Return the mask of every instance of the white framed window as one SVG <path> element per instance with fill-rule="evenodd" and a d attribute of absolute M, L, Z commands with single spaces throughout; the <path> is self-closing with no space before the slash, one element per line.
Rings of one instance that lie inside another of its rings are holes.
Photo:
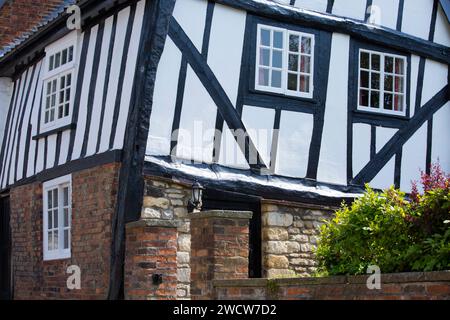
<path fill-rule="evenodd" d="M 44 68 L 43 85 L 42 109 L 41 114 L 41 127 L 43 132 L 59 128 L 70 124 L 71 120 L 75 87 L 76 56 L 77 42 L 76 31 L 50 45 L 46 49 L 46 55 Z"/>
<path fill-rule="evenodd" d="M 67 175 L 44 183 L 43 186 L 43 252 L 45 261 L 70 258 L 71 254 L 71 215 L 72 211 L 71 196 L 71 175 Z"/>
<path fill-rule="evenodd" d="M 256 65 L 255 84 L 255 90 L 285 94 L 285 95 L 309 98 L 313 98 L 314 52 L 315 38 L 313 34 L 309 34 L 265 25 L 258 24 L 257 33 Z"/>
<path fill-rule="evenodd" d="M 405 116 L 407 107 L 406 91 L 407 73 L 407 61 L 406 57 L 397 55 L 368 50 L 360 49 L 359 54 L 358 108 L 360 110 L 385 114 Z"/>

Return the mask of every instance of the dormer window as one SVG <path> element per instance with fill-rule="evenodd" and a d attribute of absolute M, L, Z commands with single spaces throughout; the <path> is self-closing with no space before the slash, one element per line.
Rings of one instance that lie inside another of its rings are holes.
<path fill-rule="evenodd" d="M 255 87 L 256 90 L 264 91 L 283 94 L 291 96 L 309 98 L 313 98 L 314 40 L 314 35 L 308 34 L 286 29 L 258 24 L 258 30 L 257 41 Z"/>
<path fill-rule="evenodd" d="M 41 118 L 41 123 L 42 131 L 48 131 L 69 125 L 71 122 L 75 84 L 74 80 L 76 67 L 75 63 L 76 41 L 74 34 L 71 34 L 66 37 L 54 43 L 50 46 L 46 48 L 45 69 Z"/>

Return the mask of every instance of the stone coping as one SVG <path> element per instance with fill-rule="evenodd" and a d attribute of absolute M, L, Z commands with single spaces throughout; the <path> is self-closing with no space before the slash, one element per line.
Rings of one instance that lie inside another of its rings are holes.
<path fill-rule="evenodd" d="M 261 279 L 247 279 L 225 280 L 214 280 L 213 283 L 214 287 L 220 288 L 233 287 L 266 287 L 269 282 L 274 282 L 280 286 L 303 286 L 326 285 L 340 285 L 355 284 L 366 284 L 369 275 L 363 275 L 359 276 L 338 276 L 318 278 L 297 278 Z M 450 271 L 440 271 L 438 272 L 417 272 L 407 273 L 387 274 L 381 275 L 381 282 L 385 284 L 388 283 L 403 283 L 426 282 L 449 282 L 450 286 Z"/>
<path fill-rule="evenodd" d="M 177 220 L 172 220 L 152 219 L 141 219 L 141 220 L 134 222 L 133 222 L 126 224 L 126 228 L 128 229 L 142 227 L 162 227 L 171 228 L 169 227 L 177 228 L 181 226 L 182 222 Z"/>
<path fill-rule="evenodd" d="M 251 219 L 253 215 L 253 212 L 249 211 L 243 211 L 223 210 L 209 210 L 211 211 L 207 211 L 195 212 L 188 215 L 192 219 L 213 218 L 237 219 Z"/>
<path fill-rule="evenodd" d="M 307 209 L 314 210 L 335 211 L 339 209 L 341 207 L 337 206 L 325 206 L 314 204 L 310 204 L 302 202 L 296 202 L 283 200 L 263 199 L 262 198 L 261 203 L 261 204 L 274 205 L 280 206 L 293 207 Z"/>

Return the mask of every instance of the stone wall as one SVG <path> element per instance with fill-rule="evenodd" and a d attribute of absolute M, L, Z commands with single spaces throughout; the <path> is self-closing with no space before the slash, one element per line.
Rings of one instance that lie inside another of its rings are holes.
<path fill-rule="evenodd" d="M 450 300 L 450 271 L 445 272 L 417 273 L 391 274 L 381 275 L 381 290 L 369 290 L 366 285 L 368 276 L 345 276 L 322 278 L 271 279 L 219 280 L 214 281 L 214 298 L 221 300 Z"/>
<path fill-rule="evenodd" d="M 143 219 L 175 220 L 179 225 L 178 229 L 177 252 L 178 277 L 177 294 L 178 299 L 190 299 L 190 276 L 191 272 L 190 263 L 191 239 L 190 230 L 190 222 L 187 210 L 188 201 L 191 197 L 191 185 L 186 183 L 176 182 L 170 179 L 145 176 L 145 189 L 143 207 L 141 217 Z"/>
<path fill-rule="evenodd" d="M 120 164 L 112 163 L 78 172 L 72 174 L 72 222 L 71 257 L 67 259 L 48 261 L 43 261 L 42 227 L 43 229 L 42 184 L 37 182 L 14 188 L 10 191 L 11 214 L 12 249 L 14 299 L 106 299 L 108 293 L 111 256 L 111 235 L 112 217 L 115 212 Z M 81 290 L 70 291 L 67 287 L 67 266 L 76 265 L 81 268 Z"/>
<path fill-rule="evenodd" d="M 299 276 L 306 277 L 313 275 L 316 270 L 316 261 L 313 251 L 316 245 L 320 228 L 324 221 L 330 219 L 335 209 L 335 208 L 307 205 L 297 203 L 278 201 L 271 201 L 263 200 L 261 205 L 262 221 L 262 230 L 263 276 L 270 278 Z"/>

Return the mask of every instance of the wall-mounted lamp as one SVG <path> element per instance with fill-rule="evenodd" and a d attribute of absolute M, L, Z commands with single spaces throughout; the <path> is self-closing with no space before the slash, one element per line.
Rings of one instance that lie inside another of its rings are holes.
<path fill-rule="evenodd" d="M 190 204 L 193 208 L 192 207 L 193 211 L 201 211 L 202 205 L 202 200 L 204 187 L 197 181 L 195 181 L 195 182 L 192 186 L 192 194 L 190 202 Z"/>

